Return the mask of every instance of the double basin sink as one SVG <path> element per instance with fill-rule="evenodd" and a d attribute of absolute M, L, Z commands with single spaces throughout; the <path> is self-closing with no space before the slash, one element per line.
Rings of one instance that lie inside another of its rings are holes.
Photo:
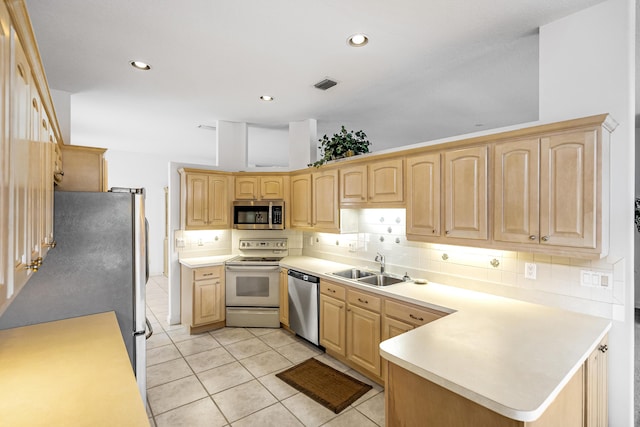
<path fill-rule="evenodd" d="M 398 283 L 403 282 L 403 279 L 386 274 L 381 274 L 354 268 L 352 268 L 331 273 L 330 274 L 344 278 L 354 280 L 360 283 L 375 286 L 386 286 Z"/>

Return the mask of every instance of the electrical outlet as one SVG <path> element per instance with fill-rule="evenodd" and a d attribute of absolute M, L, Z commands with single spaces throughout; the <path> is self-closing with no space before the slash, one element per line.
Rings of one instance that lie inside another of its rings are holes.
<path fill-rule="evenodd" d="M 185 246 L 185 239 L 183 238 L 177 238 L 176 241 L 176 247 L 179 248 L 184 248 Z"/>
<path fill-rule="evenodd" d="M 356 243 L 350 243 L 348 244 L 349 252 L 356 252 Z"/>
<path fill-rule="evenodd" d="M 537 265 L 534 263 L 525 263 L 525 279 L 536 280 Z"/>

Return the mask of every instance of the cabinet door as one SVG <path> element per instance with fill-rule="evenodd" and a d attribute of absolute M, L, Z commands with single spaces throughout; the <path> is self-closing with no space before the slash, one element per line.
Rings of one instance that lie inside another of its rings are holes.
<path fill-rule="evenodd" d="M 228 179 L 226 176 L 218 175 L 208 175 L 208 208 L 207 225 L 213 228 L 228 228 L 230 224 L 229 219 Z"/>
<path fill-rule="evenodd" d="M 186 176 L 186 195 L 185 199 L 186 207 L 186 220 L 185 225 L 187 229 L 192 228 L 206 228 L 208 219 L 208 201 L 209 193 L 208 176 L 205 174 L 198 174 L 188 173 Z"/>
<path fill-rule="evenodd" d="M 264 200 L 284 200 L 284 178 L 281 176 L 261 176 L 260 179 L 260 198 Z"/>
<path fill-rule="evenodd" d="M 500 241 L 522 243 L 533 242 L 537 243 L 539 239 L 539 142 L 537 138 L 529 140 L 511 141 L 495 145 L 494 154 L 494 239 Z"/>
<path fill-rule="evenodd" d="M 357 165 L 350 167 L 342 168 L 340 171 L 340 204 L 362 203 L 366 203 L 367 199 L 367 165 Z"/>
<path fill-rule="evenodd" d="M 214 279 L 194 281 L 193 304 L 193 322 L 194 326 L 210 323 L 218 322 L 224 320 L 224 302 L 223 285 L 219 277 Z"/>
<path fill-rule="evenodd" d="M 608 425 L 608 381 L 607 377 L 608 359 L 608 340 L 606 336 L 598 345 L 586 361 L 585 380 L 586 427 L 602 427 Z"/>
<path fill-rule="evenodd" d="M 258 198 L 258 177 L 251 177 L 244 176 L 240 177 L 235 177 L 235 200 L 254 200 Z"/>
<path fill-rule="evenodd" d="M 414 326 L 408 323 L 389 317 L 385 316 L 383 319 L 382 334 L 382 341 L 389 339 L 408 331 L 414 329 Z"/>
<path fill-rule="evenodd" d="M 349 305 L 347 312 L 347 358 L 353 362 L 379 376 L 381 373 L 381 368 L 379 352 L 379 348 L 381 333 L 380 318 L 380 314 L 358 307 Z"/>
<path fill-rule="evenodd" d="M 487 222 L 487 146 L 482 146 L 445 151 L 444 156 L 445 226 L 445 238 L 480 239 L 484 240 L 488 239 Z"/>
<path fill-rule="evenodd" d="M 596 182 L 596 153 L 595 146 L 597 135 L 596 130 L 590 130 L 549 136 L 541 139 L 540 207 L 540 243 L 544 245 L 589 248 L 596 248 L 597 225 L 596 210 L 598 196 Z"/>
<path fill-rule="evenodd" d="M 319 340 L 320 344 L 326 348 L 333 351 L 342 356 L 346 356 L 346 337 L 345 310 L 346 302 L 321 294 L 319 299 L 320 307 L 320 317 Z"/>
<path fill-rule="evenodd" d="M 279 311 L 280 315 L 280 323 L 288 327 L 289 325 L 289 311 L 288 288 L 288 270 L 284 268 L 280 270 L 280 280 L 279 284 L 280 288 L 279 290 L 280 294 L 279 296 L 280 304 L 279 303 L 280 309 Z"/>
<path fill-rule="evenodd" d="M 403 169 L 403 159 L 394 159 L 390 160 L 373 162 L 369 165 L 368 182 L 368 192 L 369 202 L 374 203 L 386 203 L 401 202 L 404 200 Z"/>
<path fill-rule="evenodd" d="M 319 231 L 338 232 L 340 227 L 339 222 L 338 185 L 338 170 L 331 170 L 312 174 L 313 185 L 312 192 L 312 221 L 314 228 Z"/>
<path fill-rule="evenodd" d="M 295 175 L 291 177 L 291 200 L 290 219 L 292 227 L 308 228 L 311 227 L 311 174 L 304 174 L 302 175 Z"/>
<path fill-rule="evenodd" d="M 433 153 L 420 156 L 415 156 L 407 159 L 407 220 L 406 233 L 424 236 L 440 236 L 441 218 L 440 220 L 441 206 L 440 199 L 441 195 L 440 190 L 441 181 L 440 174 L 440 153 Z"/>

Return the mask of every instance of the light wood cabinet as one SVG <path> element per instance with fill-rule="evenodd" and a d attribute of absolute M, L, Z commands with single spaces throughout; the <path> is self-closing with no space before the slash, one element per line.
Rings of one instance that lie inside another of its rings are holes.
<path fill-rule="evenodd" d="M 181 272 L 181 322 L 189 327 L 190 333 L 197 333 L 218 328 L 224 326 L 225 314 L 225 293 L 224 270 L 223 266 L 202 267 L 193 269 L 182 265 Z"/>
<path fill-rule="evenodd" d="M 108 187 L 106 161 L 104 155 L 107 149 L 72 145 L 63 145 L 61 148 L 61 153 L 63 165 L 63 175 L 57 189 L 64 191 L 91 191 L 96 192 L 107 191 Z"/>
<path fill-rule="evenodd" d="M 279 301 L 280 299 L 279 307 L 280 323 L 288 328 L 289 326 L 289 310 L 288 287 L 288 269 L 282 268 L 280 269 L 279 290 Z"/>
<path fill-rule="evenodd" d="M 11 250 L 8 249 L 14 244 L 9 241 L 10 229 L 10 197 L 11 189 L 10 184 L 11 170 L 11 140 L 5 136 L 11 126 L 5 120 L 0 120 L 0 237 L 0 279 L 0 314 L 8 297 L 7 292 L 9 282 L 10 260 Z M 10 19 L 6 7 L 3 2 L 0 6 L 0 94 L 4 106 L 9 96 L 11 65 L 11 48 L 10 44 L 11 32 Z"/>
<path fill-rule="evenodd" d="M 285 177 L 280 175 L 274 175 L 246 176 L 235 176 L 234 196 L 236 200 L 283 200 L 285 195 Z"/>
<path fill-rule="evenodd" d="M 381 341 L 381 317 L 380 312 L 381 302 L 380 298 L 364 292 L 347 289 L 347 330 L 346 334 L 347 340 L 347 359 L 379 377 L 381 376 L 381 362 L 379 352 L 379 345 Z"/>
<path fill-rule="evenodd" d="M 346 289 L 342 286 L 328 281 L 320 280 L 320 298 L 319 298 L 320 310 L 319 343 L 329 351 L 339 356 L 346 357 L 346 301 L 345 303 Z"/>
<path fill-rule="evenodd" d="M 407 331 L 439 319 L 448 314 L 444 312 L 414 305 L 390 299 L 384 300 L 384 316 L 382 322 L 382 341 L 391 338 Z"/>
<path fill-rule="evenodd" d="M 378 207 L 389 206 L 401 206 L 404 199 L 404 171 L 402 158 L 397 158 L 369 162 L 340 168 L 340 205 L 346 205 Z"/>
<path fill-rule="evenodd" d="M 416 235 L 430 237 L 441 237 L 441 183 L 440 152 L 421 155 L 411 156 L 406 159 L 407 169 L 407 185 L 406 232 L 407 236 Z"/>
<path fill-rule="evenodd" d="M 445 240 L 454 239 L 465 239 L 488 240 L 487 162 L 488 150 L 486 145 L 463 148 L 444 151 L 444 214 Z"/>
<path fill-rule="evenodd" d="M 193 170 L 181 169 L 181 220 L 183 229 L 188 230 L 221 229 L 230 227 L 229 179 L 227 175 L 199 170 Z"/>
<path fill-rule="evenodd" d="M 605 336 L 590 355 L 585 364 L 585 414 L 586 418 L 585 427 L 606 427 L 608 423 L 608 338 L 609 337 Z"/>
<path fill-rule="evenodd" d="M 290 219 L 292 228 L 308 229 L 323 232 L 340 232 L 340 214 L 338 200 L 338 173 L 336 169 L 323 171 L 308 174 L 292 175 L 291 180 L 291 215 Z"/>

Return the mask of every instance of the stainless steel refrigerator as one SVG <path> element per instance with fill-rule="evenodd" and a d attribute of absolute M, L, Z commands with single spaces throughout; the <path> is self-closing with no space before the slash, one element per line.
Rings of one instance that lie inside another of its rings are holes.
<path fill-rule="evenodd" d="M 138 384 L 143 401 L 146 405 L 146 353 L 145 335 L 152 333 L 145 312 L 145 287 L 148 277 L 146 225 L 144 209 L 144 189 L 113 188 L 110 192 L 54 192 L 54 237 L 57 244 L 48 254 L 40 267 L 0 318 L 0 329 L 4 329 L 110 311 L 115 311 L 125 344 Z"/>

